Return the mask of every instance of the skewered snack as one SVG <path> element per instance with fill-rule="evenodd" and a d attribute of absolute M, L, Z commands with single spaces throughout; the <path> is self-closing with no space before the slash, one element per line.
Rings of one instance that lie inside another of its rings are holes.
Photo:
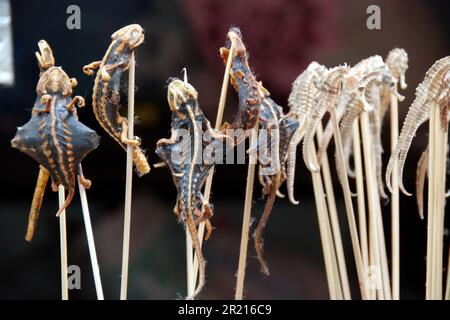
<path fill-rule="evenodd" d="M 107 133 L 126 151 L 126 145 L 131 145 L 132 149 L 133 161 L 140 176 L 147 174 L 151 169 L 144 154 L 140 147 L 141 142 L 139 138 L 128 139 L 128 122 L 126 118 L 120 115 L 119 111 L 121 98 L 120 89 L 123 74 L 128 71 L 131 55 L 144 40 L 144 35 L 142 27 L 136 24 L 132 24 L 117 31 L 111 36 L 112 41 L 105 55 L 102 60 L 93 62 L 83 67 L 83 71 L 88 75 L 93 75 L 95 69 L 98 69 L 95 79 L 92 98 L 92 107 L 97 120 Z"/>
<path fill-rule="evenodd" d="M 232 129 L 240 129 L 245 130 L 244 139 L 250 134 L 250 130 L 259 124 L 260 132 L 257 148 L 259 152 L 258 159 L 259 167 L 258 172 L 259 180 L 263 188 L 263 193 L 267 198 L 263 213 L 253 235 L 256 253 L 263 273 L 270 274 L 263 256 L 263 245 L 262 234 L 272 210 L 276 196 L 282 196 L 278 189 L 287 177 L 287 157 L 289 144 L 298 126 L 295 114 L 284 115 L 282 108 L 270 98 L 270 93 L 261 83 L 257 81 L 249 66 L 248 59 L 248 53 L 242 39 L 242 34 L 238 28 L 232 28 L 228 31 L 226 45 L 219 50 L 225 65 L 232 45 L 234 49 L 230 74 L 230 81 L 239 98 L 239 107 L 235 119 L 231 125 L 227 124 L 223 128 Z M 235 141 L 236 145 L 244 140 L 243 139 Z M 249 152 L 256 152 L 252 148 Z"/>
<path fill-rule="evenodd" d="M 206 222 L 207 233 L 205 237 L 205 241 L 210 237 L 212 230 L 210 219 L 213 213 L 210 205 L 203 197 L 202 190 L 214 161 L 202 157 L 204 148 L 210 149 L 213 153 L 222 149 L 223 140 L 228 137 L 213 129 L 202 111 L 198 102 L 198 94 L 193 86 L 178 79 L 171 79 L 168 89 L 168 103 L 172 113 L 171 138 L 160 139 L 157 143 L 156 152 L 167 165 L 171 171 L 174 183 L 178 192 L 177 199 L 174 211 L 178 219 L 189 231 L 195 252 L 199 262 L 199 283 L 193 295 L 186 299 L 193 299 L 201 292 L 205 282 L 205 264 L 197 233 L 197 227 L 200 222 Z"/>
<path fill-rule="evenodd" d="M 38 44 L 40 52 L 35 52 L 40 70 L 40 77 L 36 88 L 37 96 L 32 112 L 32 117 L 24 126 L 18 127 L 16 135 L 11 142 L 12 146 L 29 155 L 40 163 L 40 171 L 30 212 L 26 238 L 29 242 L 33 236 L 45 189 L 49 176 L 51 176 L 53 191 L 57 192 L 60 184 L 69 192 L 64 205 L 59 208 L 57 215 L 69 206 L 75 193 L 76 178 L 79 174 L 81 182 L 85 188 L 89 188 L 91 184 L 90 180 L 85 179 L 79 170 L 79 166 L 84 157 L 98 146 L 99 138 L 97 134 L 78 120 L 76 106 L 83 107 L 85 103 L 83 97 L 77 95 L 72 99 L 72 90 L 78 84 L 75 78 L 70 79 L 61 67 L 55 67 L 55 61 L 51 48 L 45 40 L 41 40 Z"/>

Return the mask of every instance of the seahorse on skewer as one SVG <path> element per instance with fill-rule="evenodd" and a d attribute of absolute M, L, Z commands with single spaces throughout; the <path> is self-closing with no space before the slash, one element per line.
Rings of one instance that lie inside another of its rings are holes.
<path fill-rule="evenodd" d="M 392 192 L 391 181 L 392 170 L 395 164 L 398 170 L 397 177 L 394 177 L 398 182 L 400 190 L 406 195 L 411 195 L 405 188 L 403 184 L 403 169 L 406 161 L 406 157 L 412 142 L 414 136 L 421 124 L 428 120 L 432 104 L 435 103 L 441 108 L 442 125 L 445 129 L 448 121 L 449 103 L 450 75 L 450 55 L 435 62 L 431 68 L 426 73 L 424 80 L 420 83 L 416 89 L 416 97 L 409 109 L 403 124 L 397 144 L 389 160 L 385 176 L 387 188 Z M 426 174 L 423 171 L 427 169 L 423 159 L 419 161 L 418 172 L 418 176 Z M 423 200 L 418 199 L 419 213 L 422 214 Z M 423 189 L 423 183 L 421 183 L 422 187 L 418 187 Z M 420 197 L 424 196 L 421 193 Z"/>
<path fill-rule="evenodd" d="M 93 111 L 97 120 L 106 132 L 125 150 L 127 145 L 132 145 L 132 151 L 133 161 L 140 176 L 144 175 L 150 171 L 150 167 L 144 154 L 140 147 L 141 142 L 139 138 L 128 139 L 128 120 L 119 114 L 120 103 L 121 97 L 120 90 L 123 74 L 127 72 L 132 54 L 144 41 L 144 35 L 142 27 L 136 24 L 133 24 L 122 28 L 111 35 L 112 41 L 105 55 L 101 61 L 95 61 L 83 67 L 83 71 L 88 75 L 93 75 L 96 68 L 98 70 L 95 78 L 92 99 L 92 103 Z"/>
<path fill-rule="evenodd" d="M 339 98 L 336 109 L 341 132 L 342 143 L 344 148 L 345 164 L 348 169 L 348 175 L 355 176 L 349 165 L 350 152 L 352 147 L 351 140 L 351 129 L 354 121 L 364 109 L 369 112 L 370 126 L 373 146 L 377 150 L 376 155 L 376 167 L 378 187 L 381 197 L 387 198 L 384 189 L 381 176 L 382 172 L 382 162 L 381 155 L 383 152 L 381 141 L 381 123 L 380 112 L 381 94 L 384 89 L 395 94 L 401 101 L 403 98 L 396 90 L 396 83 L 394 78 L 387 66 L 383 61 L 381 57 L 376 55 L 362 60 L 348 71 L 343 82 L 342 92 Z M 333 134 L 333 129 L 330 121 L 325 130 L 324 137 L 318 151 L 319 162 L 325 152 Z M 338 172 L 338 177 L 341 177 L 342 173 Z"/>
<path fill-rule="evenodd" d="M 32 111 L 31 119 L 23 126 L 17 128 L 17 133 L 11 141 L 11 145 L 35 159 L 40 165 L 40 170 L 30 211 L 26 237 L 27 242 L 32 240 L 48 180 L 51 176 L 53 192 L 57 192 L 61 184 L 68 192 L 67 199 L 57 212 L 57 216 L 69 206 L 75 193 L 75 186 L 78 175 L 85 188 L 89 188 L 91 184 L 89 180 L 85 179 L 80 169 L 80 164 L 84 157 L 98 146 L 99 138 L 97 134 L 78 120 L 76 106 L 83 107 L 85 103 L 83 97 L 79 96 L 71 97 L 77 82 L 75 78 L 69 78 L 61 67 L 55 67 L 55 60 L 50 46 L 44 39 L 38 42 L 39 51 L 36 55 L 40 70 L 40 77 L 36 88 L 37 96 Z"/>
<path fill-rule="evenodd" d="M 298 123 L 298 127 L 295 132 L 288 146 L 287 167 L 287 192 L 289 200 L 292 204 L 296 204 L 300 203 L 294 198 L 294 185 L 297 147 L 303 139 L 314 104 L 314 99 L 318 91 L 316 84 L 322 76 L 327 68 L 316 62 L 311 62 L 307 68 L 296 79 L 293 83 L 291 92 L 288 99 L 289 110 L 289 114 L 296 117 Z"/>

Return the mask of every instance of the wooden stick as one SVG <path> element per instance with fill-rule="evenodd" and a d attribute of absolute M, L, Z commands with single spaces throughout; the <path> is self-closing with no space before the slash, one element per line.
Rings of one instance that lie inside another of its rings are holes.
<path fill-rule="evenodd" d="M 95 244 L 91 222 L 89 208 L 87 198 L 86 191 L 84 187 L 80 181 L 80 176 L 78 176 L 78 183 L 81 203 L 83 216 L 88 244 L 93 275 L 96 291 L 98 301 L 99 300 L 104 300 L 104 297 L 101 280 Z M 82 168 L 80 164 L 79 168 L 79 172 L 82 176 Z"/>
<path fill-rule="evenodd" d="M 435 191 L 436 179 L 434 170 L 434 166 L 436 153 L 435 149 L 436 147 L 435 142 L 436 138 L 435 133 L 436 122 L 435 117 L 436 109 L 433 105 L 431 108 L 429 123 L 429 143 L 428 182 L 428 193 L 427 216 L 428 214 L 427 223 L 427 246 L 426 269 L 426 299 L 429 300 L 433 298 L 432 290 L 433 288 L 433 267 L 432 269 L 433 261 L 433 252 L 434 244 L 433 246 L 434 236 L 433 238 L 434 230 L 434 207 L 433 203 Z"/>
<path fill-rule="evenodd" d="M 392 300 L 400 300 L 400 220 L 399 197 L 399 189 L 397 177 L 398 171 L 396 161 L 393 166 L 391 183 L 392 187 L 391 210 L 391 220 L 392 264 Z M 398 97 L 391 93 L 390 98 L 390 144 L 391 152 L 393 152 L 396 146 L 398 139 Z"/>
<path fill-rule="evenodd" d="M 362 261 L 361 250 L 359 242 L 358 235 L 352 201 L 350 188 L 348 180 L 347 171 L 345 164 L 345 159 L 337 116 L 333 106 L 330 111 L 330 116 L 333 126 L 333 131 L 337 157 L 338 157 L 338 164 L 340 167 L 340 171 L 342 174 L 341 184 L 344 196 L 344 200 L 345 204 L 350 233 L 358 279 L 359 282 L 362 299 L 366 299 L 367 295 L 366 284 L 366 278 Z"/>
<path fill-rule="evenodd" d="M 129 261 L 130 232 L 131 224 L 131 213 L 132 191 L 133 159 L 132 161 L 132 146 L 128 144 L 127 147 L 126 170 L 126 184 L 125 197 L 124 220 L 123 242 L 122 261 L 121 285 L 120 300 L 127 300 L 128 271 Z M 129 67 L 128 98 L 128 139 L 134 139 L 134 99 L 135 77 L 135 59 L 133 51 L 130 58 Z"/>
<path fill-rule="evenodd" d="M 445 296 L 445 300 L 450 300 L 450 249 L 449 247 L 448 261 L 447 272 L 446 289 Z"/>
<path fill-rule="evenodd" d="M 320 172 L 311 172 L 315 200 L 322 248 L 329 293 L 331 301 L 339 299 L 342 295 L 337 287 L 339 282 L 339 278 L 337 270 L 337 265 L 334 251 L 333 242 L 328 219 L 328 211 L 325 202 L 325 196 L 321 174 Z M 316 153 L 316 149 L 313 143 L 312 149 L 313 147 L 312 153 L 315 157 Z"/>
<path fill-rule="evenodd" d="M 193 295 L 195 289 L 196 277 L 194 277 L 193 251 L 193 243 L 188 228 L 185 228 L 186 246 L 186 261 L 187 283 L 187 295 L 188 297 Z M 183 74 L 183 79 L 185 83 L 188 83 L 187 70 L 186 68 L 183 68 L 184 76 Z"/>
<path fill-rule="evenodd" d="M 62 300 L 68 300 L 68 277 L 67 243 L 66 220 L 66 209 L 60 212 L 59 218 L 60 234 L 60 249 L 61 271 L 61 288 Z M 60 184 L 58 192 L 59 206 L 60 208 L 64 205 L 65 201 L 65 191 L 64 187 Z"/>
<path fill-rule="evenodd" d="M 339 275 L 342 288 L 343 298 L 346 300 L 351 300 L 351 294 L 349 285 L 348 276 L 344 253 L 342 240 L 337 212 L 335 197 L 327 154 L 323 155 L 321 166 L 322 166 L 322 174 L 324 182 L 329 215 L 330 219 L 334 245 L 336 252 L 339 269 Z M 321 142 L 323 134 L 323 129 L 321 124 L 320 124 L 317 131 L 317 139 Z"/>
<path fill-rule="evenodd" d="M 188 228 L 187 227 L 185 231 L 186 241 L 186 261 L 187 283 L 187 296 L 189 297 L 193 295 L 194 294 L 195 286 L 194 269 L 193 260 L 193 245 L 191 236 L 190 236 Z"/>
<path fill-rule="evenodd" d="M 366 210 L 365 197 L 364 183 L 363 178 L 363 171 L 361 149 L 359 121 L 354 121 L 352 129 L 353 131 L 352 135 L 353 141 L 354 158 L 356 178 L 357 198 L 358 215 L 359 235 L 360 243 L 361 247 L 362 261 L 363 267 L 366 274 L 369 270 L 369 252 L 367 232 Z M 367 299 L 374 299 L 374 291 L 367 288 L 368 295 Z"/>
<path fill-rule="evenodd" d="M 228 86 L 231 67 L 232 59 L 234 52 L 234 44 L 232 43 L 230 47 L 226 65 L 223 79 L 216 118 L 215 127 L 216 130 L 220 130 L 222 123 L 223 116 L 226 100 Z M 212 184 L 214 173 L 214 167 L 212 167 L 210 172 L 207 178 L 204 191 L 204 197 L 205 201 L 209 202 Z M 203 221 L 199 226 L 198 234 L 200 246 L 202 246 L 205 227 L 205 223 Z M 198 261 L 196 255 L 194 255 L 194 283 L 196 283 L 198 272 Z"/>
<path fill-rule="evenodd" d="M 428 184 L 429 188 L 428 205 L 427 264 L 427 278 L 426 299 L 441 300 L 443 292 L 442 288 L 443 248 L 444 219 L 445 215 L 445 192 L 446 160 L 447 138 L 447 128 L 442 128 L 440 109 L 437 104 L 433 104 L 431 108 L 429 126 L 429 146 L 430 150 L 429 157 L 429 180 Z"/>
<path fill-rule="evenodd" d="M 246 187 L 245 200 L 240 246 L 239 262 L 238 263 L 237 280 L 235 294 L 235 300 L 242 300 L 243 298 L 244 284 L 247 260 L 247 255 L 249 234 L 251 215 L 252 204 L 253 198 L 253 192 L 255 171 L 256 165 L 256 157 L 251 154 L 249 158 Z M 251 149 L 257 142 L 257 135 L 258 125 L 252 130 L 251 143 Z"/>
<path fill-rule="evenodd" d="M 387 260 L 381 211 L 379 195 L 376 180 L 376 174 L 374 168 L 374 163 L 375 159 L 372 150 L 372 146 L 369 119 L 367 111 L 363 111 L 360 117 L 363 142 L 364 161 L 366 174 L 367 193 L 368 195 L 369 210 L 372 238 L 371 245 L 375 252 L 375 258 L 376 264 L 372 267 L 376 268 L 377 275 L 380 274 L 382 287 L 378 293 L 382 299 L 391 300 L 391 291 L 389 277 L 389 271 L 387 267 Z M 378 282 L 378 275 L 377 277 L 377 284 Z"/>

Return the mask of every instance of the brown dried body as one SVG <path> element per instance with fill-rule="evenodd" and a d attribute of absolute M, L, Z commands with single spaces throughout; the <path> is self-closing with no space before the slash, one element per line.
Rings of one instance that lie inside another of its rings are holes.
<path fill-rule="evenodd" d="M 119 113 L 121 97 L 120 90 L 123 74 L 128 72 L 131 55 L 144 40 L 144 35 L 143 30 L 138 24 L 133 24 L 125 27 L 117 31 L 111 36 L 112 41 L 105 55 L 102 60 L 93 62 L 83 67 L 83 71 L 88 75 L 92 75 L 95 69 L 98 69 L 94 83 L 92 102 L 93 111 L 97 120 L 106 132 L 125 150 L 127 145 L 132 146 L 132 151 L 133 161 L 140 176 L 144 175 L 151 170 L 144 153 L 140 147 L 141 142 L 138 137 L 131 139 L 128 138 L 128 120 Z"/>

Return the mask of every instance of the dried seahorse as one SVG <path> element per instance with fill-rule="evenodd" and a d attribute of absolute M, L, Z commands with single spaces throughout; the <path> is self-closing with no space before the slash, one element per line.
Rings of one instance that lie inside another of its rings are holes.
<path fill-rule="evenodd" d="M 335 104 L 340 92 L 343 79 L 349 68 L 348 66 L 338 66 L 326 71 L 321 80 L 319 85 L 319 92 L 317 98 L 316 105 L 309 116 L 309 122 L 305 130 L 305 133 L 303 141 L 303 158 L 307 167 L 311 171 L 319 171 L 319 164 L 312 154 L 313 139 L 319 125 L 324 115 L 330 108 L 334 108 Z"/>
<path fill-rule="evenodd" d="M 432 103 L 437 103 L 445 108 L 448 108 L 448 96 L 449 86 L 446 80 L 449 76 L 450 66 L 450 55 L 435 62 L 431 68 L 426 73 L 424 80 L 419 85 L 416 90 L 416 97 L 413 103 L 409 109 L 403 124 L 398 142 L 391 156 L 387 167 L 385 179 L 388 189 L 392 192 L 391 182 L 392 168 L 396 162 L 398 169 L 398 174 L 396 178 L 403 193 L 407 195 L 412 195 L 404 189 L 403 180 L 403 170 L 407 154 L 411 145 L 414 136 L 419 126 L 429 118 L 429 114 Z"/>
<path fill-rule="evenodd" d="M 407 88 L 407 85 L 405 81 L 405 75 L 408 68 L 408 56 L 405 50 L 399 48 L 395 48 L 389 52 L 386 58 L 385 62 L 389 69 L 392 75 L 395 80 L 395 85 L 400 84 L 400 88 L 403 90 Z M 386 112 L 390 104 L 390 95 L 391 91 L 385 88 L 382 92 L 382 101 L 380 109 L 380 113 L 381 121 L 383 121 Z"/>
<path fill-rule="evenodd" d="M 298 127 L 296 130 L 288 147 L 287 162 L 287 191 L 289 200 L 292 204 L 296 204 L 300 203 L 294 198 L 294 185 L 297 147 L 304 137 L 305 129 L 310 114 L 314 105 L 314 97 L 318 92 L 316 84 L 325 72 L 327 68 L 315 62 L 311 62 L 305 71 L 300 74 L 293 83 L 291 92 L 288 99 L 289 110 L 288 114 L 297 119 L 298 123 Z"/>

